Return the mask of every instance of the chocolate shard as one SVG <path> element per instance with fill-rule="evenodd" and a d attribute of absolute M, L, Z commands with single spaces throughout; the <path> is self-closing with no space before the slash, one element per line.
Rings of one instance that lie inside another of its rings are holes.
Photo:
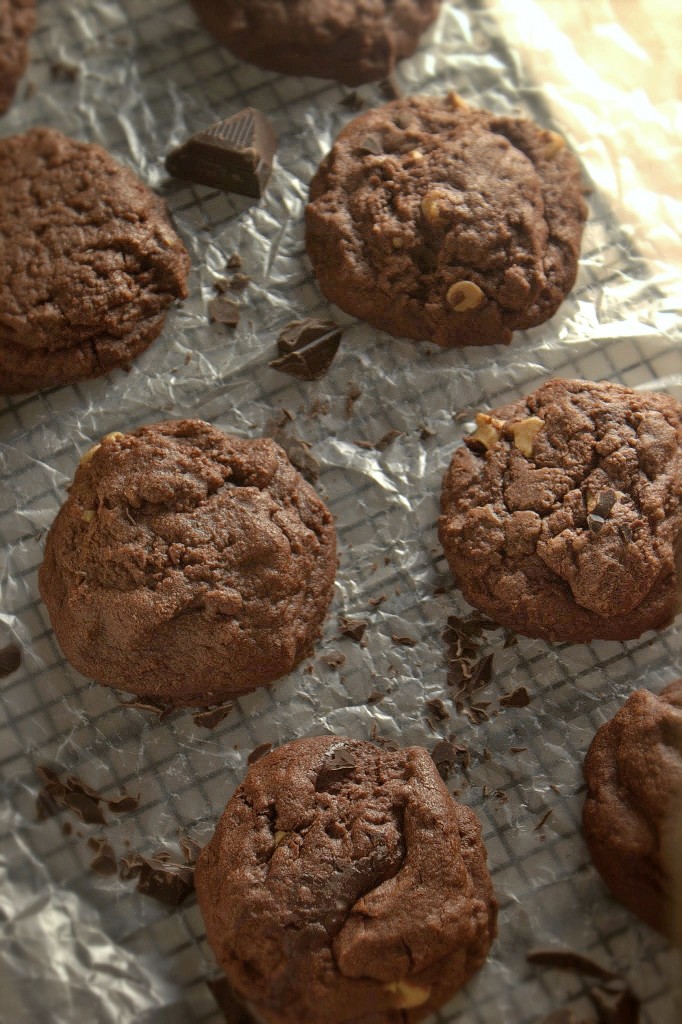
<path fill-rule="evenodd" d="M 363 639 L 368 623 L 363 619 L 359 619 L 339 616 L 339 629 L 341 634 L 359 642 Z"/>
<path fill-rule="evenodd" d="M 248 107 L 238 113 L 192 136 L 183 144 L 170 152 L 166 159 L 166 168 L 172 176 L 198 184 L 255 198 L 262 197 L 269 180 L 277 145 L 273 128 L 267 117 L 255 108 Z"/>
<path fill-rule="evenodd" d="M 228 298 L 223 295 L 219 295 L 209 303 L 208 308 L 211 322 L 221 323 L 231 327 L 235 327 L 239 324 L 240 318 L 240 308 L 239 304 Z"/>
<path fill-rule="evenodd" d="M 17 671 L 21 664 L 21 649 L 15 643 L 11 643 L 0 650 L 0 679 L 8 676 Z"/>
<path fill-rule="evenodd" d="M 109 876 L 116 875 L 118 870 L 116 855 L 110 842 L 105 837 L 99 836 L 90 838 L 87 843 L 90 849 L 94 851 L 95 856 L 91 862 L 90 867 L 92 871 L 103 876 Z"/>
<path fill-rule="evenodd" d="M 453 768 L 458 762 L 458 756 L 456 748 L 450 741 L 442 740 L 437 743 L 431 753 L 431 756 L 442 778 L 446 781 L 449 777 Z"/>
<path fill-rule="evenodd" d="M 247 764 L 252 765 L 269 753 L 272 748 L 272 743 L 265 743 L 261 744 L 252 750 L 247 759 Z"/>
<path fill-rule="evenodd" d="M 183 868 L 179 870 L 169 870 L 159 867 L 155 867 L 146 861 L 141 865 L 137 887 L 137 891 L 164 904 L 174 907 L 180 906 L 194 889 L 193 872 L 191 868 Z"/>
<path fill-rule="evenodd" d="M 308 318 L 291 322 L 280 333 L 277 341 L 280 357 L 269 363 L 271 368 L 306 381 L 318 380 L 327 373 L 337 353 L 344 330 L 334 321 Z"/>
<path fill-rule="evenodd" d="M 342 784 L 354 771 L 356 764 L 356 760 L 351 750 L 339 746 L 326 758 L 318 774 L 315 785 L 316 792 L 325 791 L 337 784 Z"/>
<path fill-rule="evenodd" d="M 509 707 L 522 708 L 527 706 L 530 702 L 530 696 L 526 686 L 520 686 L 500 698 L 500 705 L 503 707 Z"/>

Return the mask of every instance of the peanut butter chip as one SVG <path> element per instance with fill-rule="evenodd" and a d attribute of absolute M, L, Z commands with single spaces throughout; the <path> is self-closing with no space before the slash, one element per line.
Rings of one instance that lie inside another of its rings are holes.
<path fill-rule="evenodd" d="M 442 190 L 432 189 L 425 194 L 421 203 L 421 209 L 424 216 L 428 222 L 435 223 L 439 220 L 444 204 L 444 195 Z"/>
<path fill-rule="evenodd" d="M 453 108 L 458 109 L 463 109 L 467 107 L 467 103 L 455 92 L 451 91 L 448 96 L 448 100 Z"/>
<path fill-rule="evenodd" d="M 403 980 L 404 981 L 392 982 L 386 983 L 384 987 L 393 996 L 392 1003 L 394 1008 L 399 1009 L 410 1009 L 421 1005 L 427 1001 L 431 992 L 431 986 L 427 987 Z"/>
<path fill-rule="evenodd" d="M 540 155 L 545 159 L 550 159 L 563 149 L 566 144 L 562 136 L 557 133 L 549 130 L 546 134 L 547 140 L 540 150 Z"/>
<path fill-rule="evenodd" d="M 538 417 L 534 416 L 517 422 L 511 425 L 511 433 L 513 434 L 515 447 L 524 455 L 528 457 L 532 455 L 533 445 L 535 438 L 544 425 L 544 421 Z"/>
<path fill-rule="evenodd" d="M 125 436 L 122 432 L 115 431 L 108 434 L 103 438 L 103 441 L 116 440 Z"/>
<path fill-rule="evenodd" d="M 490 449 L 501 437 L 502 431 L 504 425 L 502 421 L 484 413 L 477 413 L 475 419 L 477 427 L 476 431 L 466 440 L 470 443 L 477 442 L 483 445 L 486 449 Z"/>
<path fill-rule="evenodd" d="M 276 849 L 286 838 L 289 833 L 285 831 L 276 831 L 274 835 L 274 845 Z"/>
<path fill-rule="evenodd" d="M 483 302 L 485 297 L 483 292 L 480 287 L 473 282 L 469 281 L 460 281 L 450 286 L 446 295 L 447 301 L 455 312 L 466 312 L 476 310 Z"/>
<path fill-rule="evenodd" d="M 85 510 L 81 516 L 81 520 L 86 523 L 92 522 L 96 514 L 94 510 Z"/>

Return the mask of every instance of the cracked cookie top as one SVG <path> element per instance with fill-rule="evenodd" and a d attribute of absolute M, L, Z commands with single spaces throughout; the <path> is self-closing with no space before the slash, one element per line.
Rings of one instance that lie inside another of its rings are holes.
<path fill-rule="evenodd" d="M 235 988 L 272 1024 L 297 1024 L 301 1022 L 383 1024 L 417 1021 L 437 1010 L 483 963 L 496 932 L 496 909 L 479 822 L 472 811 L 453 802 L 429 754 L 418 746 L 392 752 L 366 742 L 326 736 L 299 740 L 277 749 L 255 764 L 230 800 L 213 837 L 200 856 L 195 877 L 199 903 L 206 924 L 208 940 Z"/>
<path fill-rule="evenodd" d="M 35 26 L 35 0 L 0 0 L 0 114 L 4 113 L 11 104 L 17 84 L 27 65 L 29 40 Z"/>
<path fill-rule="evenodd" d="M 48 536 L 40 578 L 41 592 L 63 653 L 78 670 L 101 683 L 176 704 L 209 705 L 268 683 L 292 670 L 313 648 L 331 599 L 336 569 L 335 528 L 327 507 L 289 462 L 283 451 L 269 439 L 247 440 L 225 435 L 202 421 L 186 420 L 149 425 L 129 434 L 111 433 L 83 457 L 66 500 Z"/>
<path fill-rule="evenodd" d="M 75 141 L 47 127 L 0 140 L 0 234 L 4 240 L 0 268 L 0 392 L 22 392 L 92 378 L 127 364 L 160 333 L 167 307 L 177 298 L 185 297 L 189 258 L 170 221 L 164 202 L 150 191 L 132 171 L 119 164 L 100 146 Z"/>
<path fill-rule="evenodd" d="M 213 35 L 240 57 L 260 67 L 281 73 L 335 79 L 349 85 L 356 85 L 385 77 L 393 71 L 396 62 L 412 54 L 417 48 L 420 36 L 436 18 L 440 7 L 440 0 L 336 0 L 331 4 L 326 0 L 191 0 L 200 18 Z"/>
<path fill-rule="evenodd" d="M 617 714 L 598 730 L 586 757 L 583 770 L 588 789 L 583 812 L 583 830 L 594 864 L 613 895 L 654 928 L 669 933 L 673 930 L 673 867 L 680 864 L 679 842 L 682 826 L 682 680 L 676 680 L 657 696 L 644 689 L 632 694 Z"/>
<path fill-rule="evenodd" d="M 443 483 L 439 535 L 453 574 L 467 600 L 503 625 L 521 634 L 557 642 L 587 642 L 593 639 L 627 640 L 670 623 L 679 609 L 679 569 L 682 552 L 682 407 L 669 395 L 634 391 L 608 382 L 551 380 L 524 400 L 476 417 L 477 429 L 455 453 Z"/>
<path fill-rule="evenodd" d="M 357 117 L 345 127 L 311 183 L 307 218 L 307 249 L 322 292 L 342 309 L 396 336 L 433 341 L 444 347 L 508 343 L 514 330 L 536 326 L 552 316 L 574 284 L 585 210 L 579 165 L 560 136 L 529 121 L 471 108 L 453 93 L 445 98 L 418 96 L 395 101 Z"/>

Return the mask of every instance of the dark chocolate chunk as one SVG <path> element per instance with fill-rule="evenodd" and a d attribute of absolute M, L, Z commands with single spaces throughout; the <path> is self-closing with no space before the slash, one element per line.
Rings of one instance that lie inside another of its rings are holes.
<path fill-rule="evenodd" d="M 605 523 L 605 519 L 598 515 L 592 513 L 587 516 L 588 527 L 592 533 L 599 533 Z"/>
<path fill-rule="evenodd" d="M 593 508 L 590 508 L 590 512 L 604 519 L 608 518 L 613 507 L 617 501 L 617 493 L 612 489 L 607 489 L 600 492 L 597 496 L 596 503 Z"/>
<path fill-rule="evenodd" d="M 22 655 L 20 647 L 16 643 L 11 643 L 0 650 L 0 679 L 4 678 L 12 674 L 18 670 L 21 664 Z"/>
<path fill-rule="evenodd" d="M 117 874 L 117 859 L 113 848 L 110 842 L 104 837 L 93 837 L 88 840 L 87 845 L 95 852 L 95 856 L 91 862 L 90 867 L 94 872 L 103 876 L 108 876 Z"/>
<path fill-rule="evenodd" d="M 89 796 L 79 792 L 73 792 L 65 794 L 64 803 L 66 807 L 74 811 L 80 818 L 83 823 L 88 824 L 99 824 L 103 825 L 107 823 L 98 802 Z"/>
<path fill-rule="evenodd" d="M 356 760 L 351 751 L 342 747 L 333 750 L 325 760 L 316 780 L 315 788 L 317 792 L 328 790 L 330 786 L 342 783 L 347 776 L 352 774 L 356 765 Z"/>
<path fill-rule="evenodd" d="M 261 197 L 269 180 L 277 144 L 272 126 L 264 114 L 253 108 L 246 108 L 240 112 L 194 135 L 166 157 L 166 168 L 171 175 L 200 185 L 257 198 Z"/>
<path fill-rule="evenodd" d="M 144 895 L 170 906 L 176 907 L 181 905 L 194 889 L 193 871 L 189 868 L 184 868 L 172 870 L 154 866 L 146 861 L 141 865 L 137 887 L 137 891 Z"/>
<path fill-rule="evenodd" d="M 361 142 L 358 146 L 358 151 L 362 154 L 379 155 L 383 155 L 384 151 L 383 143 L 381 137 L 377 134 L 368 134 Z"/>
<path fill-rule="evenodd" d="M 358 642 L 362 640 L 368 624 L 366 620 L 361 619 L 357 619 L 339 616 L 339 627 L 342 634 Z"/>
<path fill-rule="evenodd" d="M 537 948 L 529 952 L 526 957 L 527 961 L 534 965 L 574 971 L 577 973 L 599 978 L 605 981 L 615 980 L 619 977 L 613 972 L 605 968 L 587 956 L 565 948 Z"/>
<path fill-rule="evenodd" d="M 344 664 L 346 660 L 346 656 L 337 651 L 330 651 L 322 656 L 322 660 L 331 668 L 337 668 Z"/>
<path fill-rule="evenodd" d="M 310 381 L 320 379 L 328 370 L 338 350 L 343 333 L 343 329 L 333 321 L 311 318 L 292 322 L 280 332 L 277 343 L 280 357 L 269 363 L 271 368 L 303 380 Z"/>
<path fill-rule="evenodd" d="M 500 705 L 504 707 L 512 707 L 519 708 L 526 707 L 530 702 L 530 696 L 526 687 L 522 686 L 516 688 L 508 694 L 503 695 L 500 699 Z"/>
<path fill-rule="evenodd" d="M 236 327 L 239 323 L 241 312 L 239 304 L 228 298 L 223 295 L 219 295 L 209 303 L 208 308 L 211 321 L 221 323 L 231 327 Z"/>
<path fill-rule="evenodd" d="M 255 763 L 268 753 L 269 753 L 272 748 L 272 743 L 263 743 L 255 748 L 249 755 L 246 762 L 250 765 Z"/>

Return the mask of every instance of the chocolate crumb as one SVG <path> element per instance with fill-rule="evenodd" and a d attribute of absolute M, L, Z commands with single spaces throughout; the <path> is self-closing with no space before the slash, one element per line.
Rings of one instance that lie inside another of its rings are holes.
<path fill-rule="evenodd" d="M 371 705 L 381 702 L 386 696 L 385 693 L 378 691 L 373 691 L 367 698 L 366 704 Z"/>
<path fill-rule="evenodd" d="M 80 69 L 78 65 L 68 62 L 57 61 L 50 65 L 50 73 L 53 81 L 70 82 L 76 81 L 80 75 Z"/>
<path fill-rule="evenodd" d="M 442 700 L 437 698 L 426 700 L 426 706 L 431 714 L 439 721 L 446 721 L 450 716 Z"/>
<path fill-rule="evenodd" d="M 367 620 L 351 618 L 343 616 L 340 616 L 338 621 L 341 634 L 359 642 L 363 639 L 368 624 Z"/>
<path fill-rule="evenodd" d="M 392 634 L 391 638 L 392 642 L 398 645 L 410 647 L 416 646 L 419 640 L 406 636 Z"/>
<path fill-rule="evenodd" d="M 340 101 L 340 105 L 353 112 L 358 112 L 365 108 L 365 101 L 359 94 L 357 91 L 353 90 L 344 96 Z"/>
<path fill-rule="evenodd" d="M 273 743 L 263 743 L 256 747 L 248 756 L 247 761 L 248 765 L 252 765 L 254 764 L 268 753 L 272 749 Z"/>
<path fill-rule="evenodd" d="M 356 383 L 350 382 L 346 391 L 345 406 L 345 414 L 347 419 L 351 418 L 354 406 L 356 402 L 362 394 L 362 391 Z"/>
<path fill-rule="evenodd" d="M 510 752 L 514 754 L 518 754 L 524 752 L 525 752 L 529 749 L 525 747 L 510 747 Z"/>
<path fill-rule="evenodd" d="M 92 871 L 103 876 L 117 875 L 117 862 L 114 850 L 110 842 L 105 837 L 93 837 L 87 840 L 88 847 L 95 852 L 95 856 L 91 862 L 90 867 Z"/>
<path fill-rule="evenodd" d="M 138 882 L 136 888 L 138 892 L 167 905 L 174 907 L 180 906 L 194 889 L 193 871 L 189 868 L 183 868 L 179 870 L 170 870 L 153 866 L 148 861 L 144 861 L 140 868 Z"/>
<path fill-rule="evenodd" d="M 387 600 L 388 600 L 388 596 L 385 594 L 381 594 L 380 596 L 373 598 L 369 599 L 368 604 L 373 607 L 377 608 Z"/>
<path fill-rule="evenodd" d="M 250 283 L 251 279 L 249 276 L 243 273 L 236 273 L 231 277 L 227 283 L 229 288 L 234 291 L 242 291 L 246 289 Z"/>
<path fill-rule="evenodd" d="M 218 726 L 234 709 L 234 704 L 231 702 L 227 702 L 219 707 L 214 707 L 194 713 L 192 717 L 195 724 L 199 726 L 210 730 Z"/>
<path fill-rule="evenodd" d="M 425 442 L 436 435 L 436 432 L 432 430 L 425 425 L 421 424 L 419 428 L 419 436 L 421 441 Z"/>
<path fill-rule="evenodd" d="M 231 327 L 235 327 L 239 324 L 240 318 L 240 305 L 223 295 L 220 295 L 208 303 L 208 308 L 211 322 L 221 323 Z"/>
<path fill-rule="evenodd" d="M 330 651 L 322 656 L 322 661 L 331 668 L 337 668 L 344 664 L 346 660 L 346 656 L 337 651 Z"/>
<path fill-rule="evenodd" d="M 604 518 L 595 514 L 588 514 L 587 519 L 588 527 L 592 533 L 599 533 L 605 524 Z"/>
<path fill-rule="evenodd" d="M 375 442 L 363 441 L 358 441 L 354 442 L 357 447 L 367 450 L 374 450 L 382 452 L 399 437 L 404 436 L 404 432 L 395 429 L 391 429 L 384 434 L 380 439 Z"/>
<path fill-rule="evenodd" d="M 71 823 L 67 821 L 62 826 L 62 831 L 63 835 L 68 836 L 72 835 L 73 829 Z"/>
<path fill-rule="evenodd" d="M 500 698 L 500 705 L 503 707 L 508 707 L 521 708 L 525 707 L 529 704 L 531 699 L 526 686 L 520 686 Z"/>
<path fill-rule="evenodd" d="M 22 656 L 21 649 L 16 643 L 10 643 L 0 650 L 0 679 L 5 678 L 18 670 L 21 664 Z"/>
<path fill-rule="evenodd" d="M 243 265 L 243 261 L 241 257 L 238 253 L 232 253 L 228 259 L 226 265 L 228 269 L 233 270 L 240 270 Z"/>

